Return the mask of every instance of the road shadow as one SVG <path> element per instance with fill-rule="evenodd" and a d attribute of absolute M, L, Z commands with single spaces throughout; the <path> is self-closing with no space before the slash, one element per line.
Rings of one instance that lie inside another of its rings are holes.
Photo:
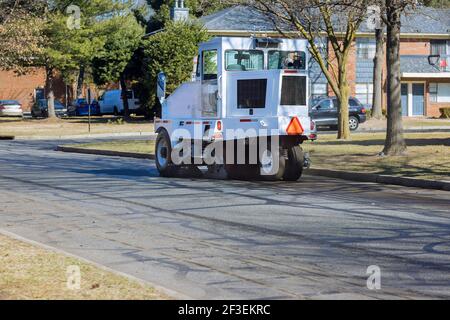
<path fill-rule="evenodd" d="M 90 169 L 92 170 L 86 169 L 72 169 L 73 172 L 83 174 L 99 175 L 114 176 L 116 177 L 121 176 L 138 177 L 155 176 L 148 171 L 149 170 L 139 169 L 114 168 L 112 169 Z"/>

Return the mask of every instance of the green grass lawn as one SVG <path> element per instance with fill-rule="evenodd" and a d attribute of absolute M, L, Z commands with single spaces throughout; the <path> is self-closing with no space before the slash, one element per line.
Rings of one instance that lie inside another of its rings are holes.
<path fill-rule="evenodd" d="M 427 120 L 411 122 L 405 122 L 405 128 L 409 128 L 426 127 L 446 127 L 450 128 L 450 121 L 437 119 L 437 120 Z"/>
<path fill-rule="evenodd" d="M 365 172 L 431 179 L 442 180 L 450 180 L 450 132 L 448 133 L 410 133 L 405 135 L 408 147 L 407 155 L 398 157 L 381 157 L 377 155 L 383 150 L 385 134 L 359 133 L 353 133 L 350 141 L 340 141 L 336 140 L 334 135 L 327 135 L 319 136 L 319 140 L 315 142 L 308 142 L 303 146 L 306 151 L 310 152 L 313 168 L 319 168 Z"/>
<path fill-rule="evenodd" d="M 0 234 L 0 300 L 58 300 L 62 299 L 67 300 L 137 300 L 168 299 L 169 297 L 144 284 L 142 284 L 111 272 L 102 269 L 96 266 L 62 254 L 53 252 L 39 247 L 10 238 Z M 68 266 L 77 266 L 80 271 L 80 287 L 74 290 L 67 287 L 68 279 Z"/>
<path fill-rule="evenodd" d="M 448 133 L 409 133 L 405 135 L 408 146 L 407 155 L 399 157 L 381 157 L 377 155 L 383 150 L 385 134 L 379 133 L 353 133 L 351 140 L 343 141 L 337 141 L 335 134 L 327 134 L 319 135 L 319 140 L 314 142 L 306 142 L 303 146 L 304 150 L 310 153 L 313 168 L 319 168 L 385 174 L 439 180 L 450 180 L 450 132 Z M 148 154 L 154 152 L 154 141 L 122 140 L 120 141 L 75 145 L 82 148 L 144 153 Z"/>

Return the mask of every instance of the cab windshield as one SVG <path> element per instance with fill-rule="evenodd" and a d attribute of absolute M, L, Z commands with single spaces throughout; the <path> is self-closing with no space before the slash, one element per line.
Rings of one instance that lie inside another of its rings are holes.
<path fill-rule="evenodd" d="M 227 71 L 247 71 L 264 70 L 264 55 L 263 51 L 257 50 L 227 50 L 225 53 L 225 59 L 226 67 L 225 65 Z"/>
<path fill-rule="evenodd" d="M 268 69 L 292 69 L 305 70 L 305 62 L 306 56 L 305 52 L 299 51 L 285 51 L 273 50 L 269 51 L 268 58 Z"/>

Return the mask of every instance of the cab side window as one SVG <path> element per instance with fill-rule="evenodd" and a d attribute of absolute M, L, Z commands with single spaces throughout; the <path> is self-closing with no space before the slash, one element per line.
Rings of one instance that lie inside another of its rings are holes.
<path fill-rule="evenodd" d="M 203 80 L 213 80 L 217 79 L 218 70 L 217 51 L 218 50 L 207 50 L 209 51 L 204 51 L 202 52 L 203 76 Z"/>

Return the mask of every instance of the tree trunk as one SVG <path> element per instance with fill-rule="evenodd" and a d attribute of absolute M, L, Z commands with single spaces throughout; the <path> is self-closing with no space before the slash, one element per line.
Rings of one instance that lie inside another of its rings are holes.
<path fill-rule="evenodd" d="M 340 95 L 338 97 L 339 104 L 338 117 L 338 132 L 337 139 L 350 139 L 349 118 L 349 105 L 348 105 L 350 93 L 350 89 L 349 84 L 347 80 L 347 66 L 348 54 L 344 54 L 342 61 L 338 67 L 339 77 L 338 75 L 339 83 L 339 91 Z"/>
<path fill-rule="evenodd" d="M 49 118 L 56 118 L 56 116 L 54 104 L 55 98 L 53 86 L 53 82 L 54 78 L 53 73 L 53 69 L 47 67 L 46 70 L 46 77 L 47 97 L 47 113 Z"/>
<path fill-rule="evenodd" d="M 372 113 L 372 117 L 377 119 L 381 119 L 382 115 L 382 73 L 384 61 L 384 34 L 383 29 L 376 29 L 375 33 L 376 41 L 376 51 L 374 59 L 373 85 L 373 90 Z"/>
<path fill-rule="evenodd" d="M 401 97 L 401 90 L 400 57 L 399 53 L 400 45 L 400 29 L 401 25 L 400 18 L 400 13 L 397 9 L 395 3 L 390 3 L 395 0 L 386 0 L 387 14 L 387 20 L 389 23 L 387 26 L 387 50 L 386 54 L 387 66 L 387 133 L 383 153 L 386 155 L 402 155 L 406 150 L 406 146 L 403 135 Z"/>
<path fill-rule="evenodd" d="M 80 69 L 77 84 L 77 88 L 76 92 L 77 98 L 82 98 L 83 91 L 83 87 L 85 72 L 85 68 L 84 66 L 80 66 Z"/>
<path fill-rule="evenodd" d="M 130 116 L 129 107 L 127 95 L 127 90 L 125 78 L 123 74 L 121 74 L 120 78 L 120 82 L 122 93 L 123 104 L 124 110 L 124 117 L 125 119 L 129 119 Z"/>

